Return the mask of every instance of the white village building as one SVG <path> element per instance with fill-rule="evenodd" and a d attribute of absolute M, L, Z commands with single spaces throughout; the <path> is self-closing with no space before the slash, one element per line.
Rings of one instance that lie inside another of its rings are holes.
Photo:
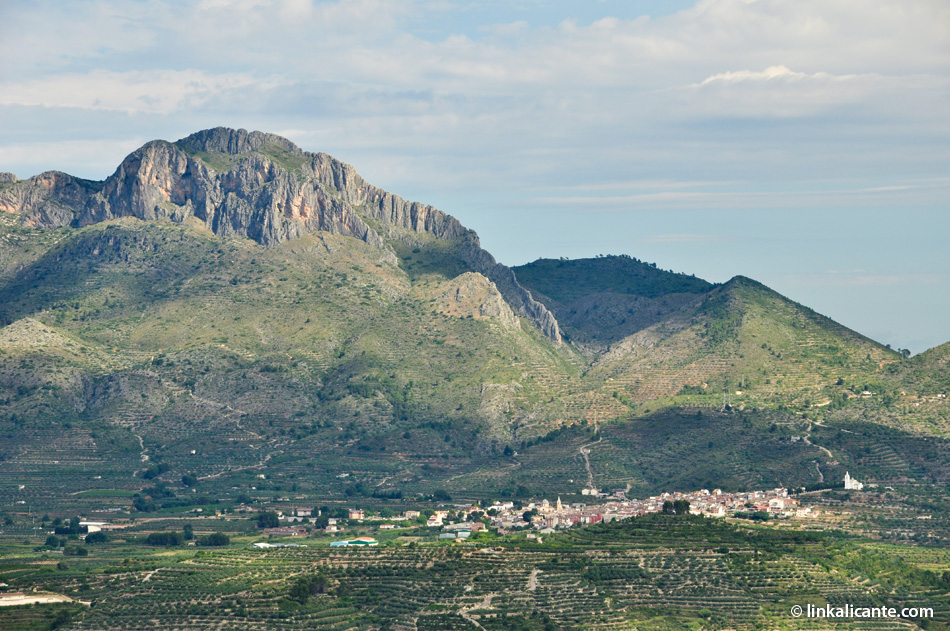
<path fill-rule="evenodd" d="M 844 490 L 861 490 L 864 488 L 864 484 L 853 478 L 852 478 L 847 471 L 844 477 Z"/>

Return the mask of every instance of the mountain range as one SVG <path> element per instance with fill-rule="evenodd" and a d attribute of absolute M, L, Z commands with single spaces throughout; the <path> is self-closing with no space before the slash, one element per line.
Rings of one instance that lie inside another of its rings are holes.
<path fill-rule="evenodd" d="M 215 128 L 172 142 L 152 141 L 130 154 L 104 182 L 49 171 L 26 180 L 0 174 L 0 469 L 3 479 L 61 480 L 64 472 L 76 472 L 76 490 L 102 478 L 134 489 L 137 475 L 161 462 L 169 476 L 193 473 L 210 484 L 295 488 L 333 495 L 447 489 L 464 494 L 609 485 L 653 491 L 666 485 L 814 484 L 847 468 L 879 479 L 945 479 L 950 344 L 908 358 L 743 276 L 718 285 L 626 256 L 538 261 L 509 269 L 481 247 L 477 235 L 440 209 L 401 198 L 367 183 L 353 167 L 272 134 Z"/>

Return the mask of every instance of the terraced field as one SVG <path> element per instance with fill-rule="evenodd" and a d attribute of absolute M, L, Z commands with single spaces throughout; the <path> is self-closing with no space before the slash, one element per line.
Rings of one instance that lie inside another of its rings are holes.
<path fill-rule="evenodd" d="M 519 536 L 460 544 L 435 543 L 432 535 L 410 545 L 393 538 L 379 548 L 341 549 L 314 540 L 302 548 L 249 549 L 250 538 L 237 536 L 228 549 L 148 549 L 129 533 L 90 547 L 89 557 L 68 557 L 60 564 L 20 541 L 0 540 L 0 579 L 18 590 L 41 589 L 90 603 L 88 607 L 72 607 L 62 628 L 125 631 L 151 629 L 316 629 L 337 631 L 364 629 L 669 629 L 673 628 L 906 629 L 910 620 L 840 621 L 831 626 L 790 616 L 794 604 L 873 606 L 930 606 L 938 612 L 932 620 L 918 621 L 929 629 L 947 629 L 950 622 L 950 582 L 935 570 L 947 567 L 946 555 L 929 557 L 919 549 L 883 545 L 834 534 L 749 527 L 691 517 L 656 515 L 549 535 L 542 543 Z M 30 608 L 0 608 L 0 628 L 48 629 L 51 616 L 36 612 L 64 610 L 64 605 L 43 605 Z M 321 587 L 303 598 L 293 586 L 317 576 Z"/>

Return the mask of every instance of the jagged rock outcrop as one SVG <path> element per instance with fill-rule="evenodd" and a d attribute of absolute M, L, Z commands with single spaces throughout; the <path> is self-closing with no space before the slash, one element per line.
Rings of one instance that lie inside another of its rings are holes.
<path fill-rule="evenodd" d="M 212 153 L 221 153 L 231 155 L 240 155 L 264 149 L 270 147 L 278 148 L 296 155 L 304 155 L 303 151 L 287 139 L 277 135 L 256 131 L 249 132 L 243 129 L 236 130 L 223 127 L 218 127 L 197 132 L 181 140 L 175 144 L 187 149 Z"/>
<path fill-rule="evenodd" d="M 472 231 L 465 239 L 465 244 L 460 253 L 463 259 L 470 265 L 472 269 L 481 273 L 491 280 L 516 312 L 534 322 L 545 335 L 559 344 L 562 340 L 559 325 L 552 313 L 543 305 L 532 297 L 531 293 L 518 283 L 512 270 L 506 266 L 497 263 L 492 255 L 480 247 L 477 236 Z"/>
<path fill-rule="evenodd" d="M 15 182 L 13 186 L 0 190 L 0 211 L 21 214 L 20 221 L 26 225 L 37 227 L 59 227 L 71 224 L 75 218 L 77 211 L 87 204 L 90 198 L 100 191 L 103 183 L 84 180 L 58 171 L 48 171 L 23 181 Z"/>
<path fill-rule="evenodd" d="M 558 322 L 546 307 L 532 297 L 531 293 L 519 284 L 510 268 L 496 262 L 493 255 L 481 248 L 477 233 L 464 227 L 457 219 L 433 207 L 415 202 L 408 202 L 400 197 L 367 183 L 351 166 L 322 153 L 316 155 L 311 165 L 314 177 L 324 184 L 340 192 L 341 198 L 363 213 L 379 221 L 412 231 L 429 233 L 441 239 L 457 239 L 460 243 L 459 254 L 470 268 L 491 280 L 516 313 L 534 322 L 546 336 L 559 343 L 562 339 Z"/>
<path fill-rule="evenodd" d="M 460 243 L 459 253 L 467 267 L 491 280 L 516 313 L 534 321 L 542 332 L 556 342 L 562 341 L 556 318 L 519 285 L 510 269 L 500 264 L 480 246 L 477 235 L 448 214 L 428 205 L 412 202 L 367 183 L 352 167 L 325 154 L 306 153 L 287 139 L 262 132 L 216 128 L 196 133 L 175 143 L 158 140 L 150 142 L 128 156 L 105 182 L 90 182 L 57 172 L 48 172 L 20 182 L 15 178 L 0 191 L 0 210 L 18 214 L 23 224 L 40 227 L 82 226 L 122 217 L 180 222 L 194 216 L 218 236 L 244 236 L 268 247 L 318 230 L 348 236 L 382 248 L 386 243 L 367 220 Z"/>
<path fill-rule="evenodd" d="M 273 245 L 315 231 L 323 231 L 355 237 L 373 245 L 382 246 L 382 240 L 353 209 L 310 180 L 283 168 L 259 150 L 268 147 L 303 154 L 285 139 L 268 134 L 218 129 L 194 135 L 176 144 L 154 140 L 129 155 L 112 176 L 100 183 L 84 181 L 58 172 L 45 173 L 0 191 L 0 209 L 21 214 L 22 223 L 40 227 L 83 226 L 111 219 L 130 216 L 145 220 L 165 219 L 181 223 L 188 216 L 196 217 L 218 236 L 245 236 L 265 245 Z M 188 151 L 242 156 L 229 171 L 219 172 Z"/>
<path fill-rule="evenodd" d="M 471 231 L 464 227 L 457 219 L 429 205 L 425 205 L 418 202 L 409 202 L 396 195 L 367 183 L 352 166 L 337 160 L 326 154 L 321 153 L 314 156 L 310 166 L 313 177 L 326 186 L 339 192 L 343 200 L 364 214 L 384 223 L 417 232 L 429 233 L 441 239 L 451 239 L 465 235 Z"/>
<path fill-rule="evenodd" d="M 442 295 L 440 301 L 440 308 L 442 313 L 458 317 L 470 317 L 476 319 L 489 318 L 495 320 L 504 326 L 513 328 L 519 326 L 519 321 L 494 284 L 484 276 L 476 272 L 467 272 L 456 277 Z"/>

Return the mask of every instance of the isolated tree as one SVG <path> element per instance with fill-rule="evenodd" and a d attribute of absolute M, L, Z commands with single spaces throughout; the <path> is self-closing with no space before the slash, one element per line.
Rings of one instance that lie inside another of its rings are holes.
<path fill-rule="evenodd" d="M 306 604 L 310 597 L 314 595 L 326 593 L 328 590 L 328 582 L 327 578 L 321 575 L 315 576 L 306 576 L 298 577 L 291 587 L 288 594 L 289 598 L 302 604 Z"/>
<path fill-rule="evenodd" d="M 230 538 L 222 533 L 218 532 L 201 538 L 198 542 L 198 545 L 212 547 L 224 547 L 230 545 Z"/>
<path fill-rule="evenodd" d="M 257 517 L 257 526 L 262 529 L 267 528 L 274 528 L 279 526 L 279 520 L 278 515 L 274 512 L 269 512 L 265 511 L 260 513 Z"/>

